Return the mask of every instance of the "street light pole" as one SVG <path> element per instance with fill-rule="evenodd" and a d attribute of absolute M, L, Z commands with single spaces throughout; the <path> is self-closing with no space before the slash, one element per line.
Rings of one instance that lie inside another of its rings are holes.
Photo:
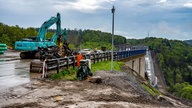
<path fill-rule="evenodd" d="M 111 60 L 111 72 L 112 72 L 114 68 L 113 62 L 113 58 L 114 44 L 114 19 L 115 7 L 113 6 L 112 10 L 111 8 L 112 16 L 112 47 Z"/>

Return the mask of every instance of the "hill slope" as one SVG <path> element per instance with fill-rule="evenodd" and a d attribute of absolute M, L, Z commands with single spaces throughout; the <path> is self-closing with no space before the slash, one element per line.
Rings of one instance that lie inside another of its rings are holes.
<path fill-rule="evenodd" d="M 183 98 L 192 99 L 192 87 L 189 85 L 192 84 L 192 75 L 191 71 L 189 67 L 190 66 L 192 65 L 192 46 L 189 45 L 182 41 L 174 40 L 170 40 L 162 38 L 158 38 L 151 37 L 147 38 L 138 40 L 136 39 L 127 40 L 127 43 L 134 45 L 146 45 L 150 47 L 148 48 L 156 53 L 154 54 L 158 57 L 157 61 L 160 67 L 165 78 L 165 80 L 169 88 L 168 90 L 175 95 Z M 184 83 L 187 82 L 186 84 Z M 177 88 L 176 86 L 177 84 Z M 178 88 L 179 86 L 179 90 Z"/>

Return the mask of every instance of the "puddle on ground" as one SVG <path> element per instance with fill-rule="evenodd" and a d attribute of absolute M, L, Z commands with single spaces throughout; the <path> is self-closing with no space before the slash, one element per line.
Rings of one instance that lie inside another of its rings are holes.
<path fill-rule="evenodd" d="M 5 89 L 6 89 L 16 86 L 26 83 L 30 82 L 29 71 L 29 65 L 31 60 L 18 60 L 19 56 L 19 52 L 5 52 L 5 54 L 1 55 L 0 56 L 0 92 Z"/>

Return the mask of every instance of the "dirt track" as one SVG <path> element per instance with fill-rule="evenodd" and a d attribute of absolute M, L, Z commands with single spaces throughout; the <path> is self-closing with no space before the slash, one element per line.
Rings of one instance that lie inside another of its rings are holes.
<path fill-rule="evenodd" d="M 140 107 L 138 108 L 149 107 L 174 107 L 171 103 L 165 100 L 158 100 L 149 94 L 135 81 L 133 81 L 132 76 L 127 75 L 127 73 L 113 73 L 102 71 L 96 73 L 96 75 L 102 75 L 102 83 L 98 84 L 94 83 L 91 83 L 87 81 L 62 81 L 40 80 L 36 80 L 30 83 L 10 89 L 10 90 L 0 94 L 0 106 L 6 108 L 10 108 L 31 107 L 35 108 L 39 107 L 52 108 L 58 107 L 75 108 L 112 108 L 110 107 L 117 108 L 135 108 Z"/>

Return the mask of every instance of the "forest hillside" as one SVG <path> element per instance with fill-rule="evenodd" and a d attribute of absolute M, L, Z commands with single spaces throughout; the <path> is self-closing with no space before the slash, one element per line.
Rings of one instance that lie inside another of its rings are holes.
<path fill-rule="evenodd" d="M 192 55 L 192 46 L 182 41 L 176 40 L 170 40 L 163 38 L 148 37 L 144 39 L 127 39 L 127 44 L 136 45 L 147 45 L 152 52 L 153 50 L 158 58 L 158 63 L 160 66 L 163 74 L 165 78 L 166 83 L 168 86 L 168 91 L 169 91 L 176 96 L 184 98 L 191 99 L 192 100 Z"/>

